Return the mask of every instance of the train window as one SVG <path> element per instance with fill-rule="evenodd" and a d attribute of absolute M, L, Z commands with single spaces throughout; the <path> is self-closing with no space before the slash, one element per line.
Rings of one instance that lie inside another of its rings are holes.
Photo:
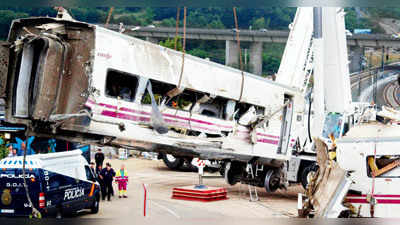
<path fill-rule="evenodd" d="M 260 106 L 253 105 L 247 103 L 237 103 L 236 106 L 235 112 L 236 112 L 235 116 L 235 120 L 238 120 L 253 106 L 255 107 L 255 114 L 258 115 L 264 115 L 265 113 L 265 108 Z"/>
<path fill-rule="evenodd" d="M 230 116 L 225 116 L 225 114 L 229 114 L 231 110 L 223 110 L 228 104 L 229 99 L 217 96 L 215 97 L 210 97 L 209 94 L 189 89 L 186 89 L 181 93 L 171 98 L 168 97 L 167 93 L 171 91 L 177 87 L 175 85 L 169 84 L 151 79 L 152 91 L 155 99 L 158 105 L 162 102 L 164 102 L 166 106 L 177 109 L 186 111 L 190 111 L 194 113 L 217 118 L 227 118 Z M 151 104 L 151 98 L 147 88 L 141 102 L 143 104 Z"/>
<path fill-rule="evenodd" d="M 110 97 L 116 98 L 118 97 L 123 100 L 131 102 L 135 101 L 134 100 L 136 91 L 138 84 L 138 78 L 137 76 L 115 70 L 108 70 L 107 74 L 106 83 L 106 95 Z"/>
<path fill-rule="evenodd" d="M 210 97 L 207 95 L 203 95 L 203 97 L 198 99 L 196 102 L 195 106 L 193 108 L 192 112 L 207 116 L 212 117 L 223 119 L 227 119 L 226 112 L 224 109 L 227 105 L 229 100 L 225 98 L 218 96 L 214 97 L 214 98 Z"/>
<path fill-rule="evenodd" d="M 367 161 L 367 173 L 368 177 L 373 177 L 373 176 L 381 178 L 399 178 L 400 176 L 400 167 L 398 167 L 398 166 L 400 162 L 400 156 L 398 155 L 376 155 L 376 157 L 375 157 L 371 155 L 366 157 Z"/>
<path fill-rule="evenodd" d="M 188 111 L 192 110 L 194 106 L 205 94 L 200 92 L 194 91 L 189 89 L 185 89 L 182 93 L 172 98 L 166 103 L 168 107 L 176 108 L 182 110 Z"/>
<path fill-rule="evenodd" d="M 158 105 L 160 104 L 164 97 L 166 97 L 168 92 L 175 88 L 176 86 L 174 85 L 150 79 L 149 82 L 151 82 L 152 90 L 154 97 Z M 151 98 L 149 93 L 148 92 L 147 87 L 141 101 L 142 104 L 151 104 Z"/>

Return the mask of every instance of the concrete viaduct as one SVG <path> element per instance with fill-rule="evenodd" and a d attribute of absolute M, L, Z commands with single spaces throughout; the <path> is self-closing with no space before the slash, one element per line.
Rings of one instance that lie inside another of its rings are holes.
<path fill-rule="evenodd" d="M 286 43 L 290 31 L 270 31 L 248 30 L 240 30 L 239 37 L 241 42 L 248 42 L 250 45 L 249 53 L 250 59 L 249 61 L 251 72 L 260 75 L 262 72 L 262 49 L 263 43 Z M 382 34 L 354 34 L 351 36 L 347 36 L 347 39 L 349 50 L 352 54 L 350 66 L 350 72 L 360 71 L 362 59 L 365 47 L 378 48 L 400 48 L 400 38 L 395 38 L 390 35 Z M 225 55 L 225 65 L 239 65 L 239 51 L 236 40 L 236 33 L 235 29 L 210 29 L 188 28 L 186 30 L 186 39 L 193 39 L 203 40 L 226 41 Z M 147 27 L 125 26 L 125 33 L 132 36 L 146 38 L 149 42 L 158 43 L 160 39 L 170 38 L 174 38 L 176 31 L 174 27 Z M 114 30 L 118 30 L 120 25 L 114 24 L 110 24 L 107 28 Z M 183 28 L 179 28 L 178 34 L 182 36 L 183 32 Z"/>

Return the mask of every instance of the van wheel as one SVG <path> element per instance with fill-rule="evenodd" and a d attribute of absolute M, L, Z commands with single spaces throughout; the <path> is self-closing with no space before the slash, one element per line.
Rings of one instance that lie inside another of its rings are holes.
<path fill-rule="evenodd" d="M 100 197 L 98 196 L 96 196 L 94 203 L 93 201 L 93 206 L 91 208 L 91 213 L 93 214 L 97 214 L 99 210 L 99 205 Z"/>
<path fill-rule="evenodd" d="M 162 154 L 162 158 L 164 162 L 167 166 L 169 168 L 174 170 L 179 168 L 183 165 L 184 161 L 184 159 L 175 157 L 173 155 L 167 154 Z"/>
<path fill-rule="evenodd" d="M 61 209 L 58 209 L 56 215 L 56 219 L 62 219 L 63 216 L 62 213 Z"/>

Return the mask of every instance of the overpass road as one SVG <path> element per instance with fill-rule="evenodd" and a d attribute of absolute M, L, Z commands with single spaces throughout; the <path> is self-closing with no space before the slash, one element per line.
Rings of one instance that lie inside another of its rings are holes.
<path fill-rule="evenodd" d="M 239 40 L 250 44 L 249 52 L 250 58 L 249 62 L 252 73 L 262 75 L 262 53 L 263 43 L 286 43 L 289 35 L 289 31 L 267 30 L 239 30 Z M 349 47 L 351 57 L 350 72 L 360 71 L 365 50 L 363 48 L 368 47 L 378 49 L 385 49 L 392 48 L 396 49 L 400 48 L 400 38 L 396 38 L 391 35 L 385 34 L 354 34 L 351 36 L 347 36 L 347 43 Z M 212 29 L 186 28 L 186 39 L 218 41 L 226 41 L 225 65 L 233 66 L 239 64 L 239 49 L 236 40 L 236 29 Z M 159 43 L 160 39 L 170 38 L 174 38 L 176 34 L 176 28 L 172 27 L 141 27 L 128 25 L 124 27 L 127 35 L 144 38 L 154 43 Z M 115 24 L 109 24 L 108 29 L 119 31 L 119 25 Z M 178 35 L 182 36 L 184 29 L 178 28 Z M 97 25 L 104 26 L 102 23 Z"/>
<path fill-rule="evenodd" d="M 351 36 L 347 36 L 348 46 L 374 47 L 379 48 L 381 47 L 400 48 L 400 38 L 396 38 L 389 34 L 354 34 Z M 239 30 L 239 37 L 241 41 L 254 42 L 286 43 L 290 31 L 266 30 Z M 186 28 L 186 39 L 213 40 L 220 40 L 231 41 L 236 40 L 236 33 L 235 29 L 213 29 L 191 28 Z M 126 34 L 138 37 L 154 38 L 158 39 L 163 38 L 174 38 L 177 30 L 173 27 L 142 27 L 127 25 L 124 30 Z M 108 28 L 112 30 L 119 30 L 119 24 L 109 24 Z M 179 35 L 183 34 L 183 29 L 179 27 L 178 31 Z M 99 24 L 101 26 L 105 25 Z"/>

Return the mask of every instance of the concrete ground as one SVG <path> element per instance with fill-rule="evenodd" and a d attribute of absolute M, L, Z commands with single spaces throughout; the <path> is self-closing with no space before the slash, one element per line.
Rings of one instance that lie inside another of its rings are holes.
<path fill-rule="evenodd" d="M 303 191 L 302 187 L 298 185 L 289 187 L 288 191 L 279 191 L 269 195 L 263 188 L 258 188 L 258 193 L 261 201 L 256 202 L 249 202 L 248 186 L 237 184 L 233 186 L 226 184 L 222 178 L 212 179 L 205 179 L 203 183 L 209 186 L 224 187 L 228 190 L 228 200 L 213 202 L 198 202 L 178 200 L 171 199 L 172 191 L 174 187 L 193 185 L 198 181 L 197 173 L 172 171 L 167 168 L 161 160 L 152 160 L 133 158 L 126 160 L 121 160 L 115 159 L 109 160 L 114 168 L 119 168 L 122 163 L 126 164 L 129 174 L 128 199 L 114 197 L 111 202 L 103 201 L 100 204 L 100 210 L 98 214 L 81 213 L 80 217 L 87 218 L 130 218 L 134 219 L 143 218 L 143 189 L 142 184 L 146 184 L 148 188 L 149 206 L 147 213 L 147 217 L 151 219 L 212 219 L 235 218 L 241 219 L 250 218 L 295 217 L 297 214 L 297 193 Z M 204 175 L 219 175 L 219 173 L 211 174 Z"/>

